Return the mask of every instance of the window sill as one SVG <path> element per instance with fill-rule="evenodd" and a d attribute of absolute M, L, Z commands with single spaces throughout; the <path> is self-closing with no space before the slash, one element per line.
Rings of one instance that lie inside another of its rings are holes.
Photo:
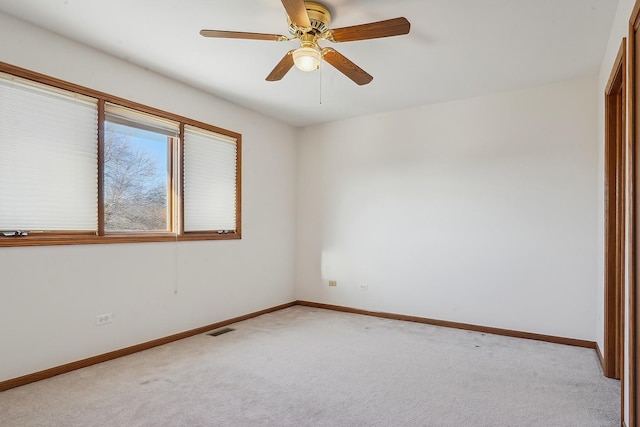
<path fill-rule="evenodd" d="M 209 233 L 190 233 L 178 236 L 164 233 L 158 234 L 125 234 L 101 236 L 89 235 L 33 235 L 22 237 L 0 237 L 0 247 L 44 246 L 69 245 L 100 244 L 127 243 L 173 242 L 180 241 L 232 240 L 237 240 L 242 238 L 239 232 L 221 234 L 214 232 Z"/>

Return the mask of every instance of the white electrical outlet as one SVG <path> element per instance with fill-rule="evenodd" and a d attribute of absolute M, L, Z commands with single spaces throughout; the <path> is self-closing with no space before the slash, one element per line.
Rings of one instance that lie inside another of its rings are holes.
<path fill-rule="evenodd" d="M 112 313 L 108 313 L 96 316 L 96 325 L 102 325 L 110 323 L 113 321 L 113 317 Z"/>
<path fill-rule="evenodd" d="M 360 284 L 360 290 L 363 291 L 368 291 L 369 288 L 368 284 Z"/>

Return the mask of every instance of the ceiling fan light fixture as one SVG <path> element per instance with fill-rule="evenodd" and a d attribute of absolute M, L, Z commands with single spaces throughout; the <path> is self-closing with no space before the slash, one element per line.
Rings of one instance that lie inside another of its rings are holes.
<path fill-rule="evenodd" d="M 320 63 L 321 59 L 321 53 L 319 49 L 315 47 L 307 47 L 309 46 L 296 49 L 293 53 L 293 57 L 294 63 L 298 69 L 302 71 L 307 72 L 313 71 L 317 69 Z"/>

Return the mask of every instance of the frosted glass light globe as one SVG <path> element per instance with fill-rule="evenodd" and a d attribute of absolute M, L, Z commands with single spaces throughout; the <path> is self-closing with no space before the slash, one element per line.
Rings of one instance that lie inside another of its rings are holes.
<path fill-rule="evenodd" d="M 307 72 L 313 71 L 317 69 L 319 65 L 321 58 L 321 54 L 319 50 L 315 48 L 311 47 L 302 47 L 297 49 L 293 53 L 293 57 L 294 63 L 298 69 L 302 71 Z"/>

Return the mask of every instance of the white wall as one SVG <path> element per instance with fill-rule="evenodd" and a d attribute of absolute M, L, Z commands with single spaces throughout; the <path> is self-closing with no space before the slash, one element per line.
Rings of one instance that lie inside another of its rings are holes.
<path fill-rule="evenodd" d="M 294 300 L 296 132 L 293 128 L 68 40 L 0 13 L 0 60 L 15 65 L 235 131 L 243 134 L 243 240 L 228 241 L 8 248 L 0 248 L 0 381 L 12 378 L 288 302 Z M 113 312 L 113 324 L 95 327 L 95 315 Z"/>
<path fill-rule="evenodd" d="M 297 295 L 299 299 L 459 322 L 589 340 L 595 340 L 594 322 L 596 311 L 597 132 L 596 77 L 568 81 L 542 87 L 354 119 L 302 129 L 298 160 Z M 338 287 L 328 287 L 327 280 L 338 280 Z M 368 284 L 369 291 L 360 290 L 360 284 Z"/>
<path fill-rule="evenodd" d="M 636 0 L 619 0 L 618 7 L 605 54 L 603 60 L 598 80 L 598 122 L 599 126 L 598 139 L 598 162 L 599 168 L 598 173 L 599 187 L 598 212 L 599 216 L 598 221 L 598 294 L 597 305 L 598 309 L 597 318 L 597 338 L 600 348 L 604 348 L 604 188 L 604 150 L 605 145 L 604 126 L 604 92 L 622 41 L 624 37 L 628 37 L 629 20 Z M 625 375 L 624 406 L 625 410 L 624 417 L 625 423 L 629 426 L 629 392 L 628 388 L 629 382 L 628 374 L 629 370 L 629 361 L 625 350 Z M 627 318 L 625 325 L 625 349 L 628 348 L 629 319 Z M 625 295 L 628 295 L 629 284 L 627 280 L 625 284 Z M 628 298 L 624 304 L 628 307 Z M 627 255 L 626 263 L 630 261 Z"/>

